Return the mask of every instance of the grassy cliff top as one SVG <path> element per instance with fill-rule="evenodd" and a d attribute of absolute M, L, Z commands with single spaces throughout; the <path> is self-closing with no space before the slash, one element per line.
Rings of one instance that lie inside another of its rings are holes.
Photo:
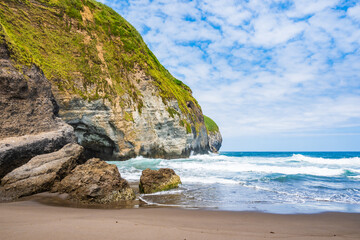
<path fill-rule="evenodd" d="M 206 127 L 209 133 L 210 132 L 217 132 L 219 131 L 219 127 L 218 126 L 212 119 L 204 115 L 204 122 Z"/>
<path fill-rule="evenodd" d="M 59 90 L 73 94 L 77 94 L 87 100 L 107 99 L 111 102 L 120 101 L 120 107 L 136 107 L 141 111 L 142 104 L 141 93 L 134 85 L 134 80 L 129 77 L 136 69 L 141 69 L 152 79 L 154 84 L 158 87 L 160 95 L 165 103 L 169 99 L 177 99 L 180 108 L 183 113 L 195 122 L 199 121 L 193 109 L 188 107 L 190 101 L 199 109 L 201 108 L 193 97 L 190 88 L 172 76 L 159 62 L 143 41 L 139 33 L 123 18 L 113 10 L 105 5 L 93 0 L 0 0 L 0 35 L 8 44 L 12 57 L 18 64 L 27 65 L 36 64 L 41 67 L 46 77 L 58 86 Z M 138 105 L 132 106 L 130 99 Z"/>

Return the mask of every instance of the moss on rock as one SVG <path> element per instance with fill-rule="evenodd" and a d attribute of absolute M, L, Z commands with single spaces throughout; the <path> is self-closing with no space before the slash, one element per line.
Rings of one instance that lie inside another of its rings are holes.
<path fill-rule="evenodd" d="M 219 128 L 217 124 L 210 118 L 204 115 L 204 122 L 208 132 L 212 133 L 213 132 L 219 132 Z"/>
<path fill-rule="evenodd" d="M 158 170 L 155 170 L 147 169 L 143 171 L 140 180 L 139 189 L 141 193 L 151 193 L 173 189 L 178 187 L 178 185 L 182 183 L 179 176 L 175 174 L 174 170 L 166 168 L 162 168 Z"/>

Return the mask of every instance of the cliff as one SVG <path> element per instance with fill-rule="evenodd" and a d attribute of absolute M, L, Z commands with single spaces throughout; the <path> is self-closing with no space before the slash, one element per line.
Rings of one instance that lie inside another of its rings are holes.
<path fill-rule="evenodd" d="M 210 150 L 211 152 L 216 153 L 218 152 L 221 146 L 222 142 L 222 136 L 219 129 L 218 125 L 210 118 L 204 115 L 204 121 L 207 131 L 209 144 Z"/>
<path fill-rule="evenodd" d="M 189 156 L 191 152 L 198 153 L 206 153 L 210 151 L 218 151 L 221 145 L 221 135 L 214 138 L 214 133 L 221 133 L 206 128 L 201 108 L 192 95 L 190 88 L 172 76 L 159 62 L 143 41 L 139 33 L 125 20 L 110 8 L 93 0 L 16 0 L 2 0 L 0 4 L 0 42 L 9 54 L 11 65 L 25 80 L 32 77 L 27 77 L 26 71 L 34 69 L 51 82 L 51 92 L 46 98 L 46 103 L 38 102 L 39 105 L 53 106 L 52 114 L 40 114 L 29 113 L 32 122 L 25 121 L 18 133 L 11 130 L 11 117 L 6 117 L 8 125 L 3 127 L 1 138 L 13 135 L 33 134 L 53 129 L 55 123 L 48 120 L 60 118 L 73 127 L 79 143 L 93 156 L 115 160 L 127 159 L 139 155 L 150 157 L 172 158 Z M 5 69 L 8 63 L 0 62 L 0 68 Z"/>
<path fill-rule="evenodd" d="M 72 127 L 63 122 L 60 118 L 57 117 L 58 107 L 51 91 L 51 85 L 39 68 L 33 65 L 32 67 L 16 67 L 10 59 L 9 52 L 1 34 L 0 35 L 0 129 L 0 179 L 8 173 L 26 163 L 33 157 L 37 155 L 52 152 L 58 150 L 68 143 L 74 142 L 75 138 Z"/>

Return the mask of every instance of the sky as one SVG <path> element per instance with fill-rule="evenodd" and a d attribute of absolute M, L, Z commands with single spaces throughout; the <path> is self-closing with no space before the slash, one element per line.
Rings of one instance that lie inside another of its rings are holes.
<path fill-rule="evenodd" d="M 193 94 L 200 104 L 204 114 L 212 118 L 218 124 L 223 137 L 222 151 L 360 151 L 360 2 L 356 0 L 351 1 L 331 0 L 227 0 L 221 1 L 205 0 L 100 0 L 119 13 L 133 25 L 141 34 L 145 42 L 165 67 L 177 78 L 191 87 Z"/>

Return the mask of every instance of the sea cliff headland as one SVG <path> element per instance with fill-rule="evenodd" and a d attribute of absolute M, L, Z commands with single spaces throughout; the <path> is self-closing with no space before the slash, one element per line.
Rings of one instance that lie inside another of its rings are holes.
<path fill-rule="evenodd" d="M 51 1 L 38 0 L 30 1 L 15 1 L 5 0 L 0 3 L 0 109 L 0 162 L 1 198 L 11 199 L 46 191 L 58 191 L 63 179 L 74 176 L 78 165 L 90 164 L 100 180 L 103 173 L 96 171 L 96 167 L 107 169 L 112 167 L 92 163 L 89 159 L 95 157 L 105 160 L 124 160 L 138 156 L 170 159 L 218 151 L 221 145 L 221 136 L 218 128 L 214 131 L 213 126 L 207 125 L 200 106 L 187 85 L 172 76 L 159 62 L 143 41 L 139 33 L 124 19 L 109 7 L 93 0 Z M 107 179 L 117 192 L 116 199 L 128 199 L 120 194 L 132 196 L 126 181 L 114 173 L 114 178 Z M 89 196 L 97 196 L 97 191 L 104 192 L 98 199 L 113 199 L 108 185 L 100 185 L 94 189 L 89 185 Z M 84 198 L 90 201 L 95 201 L 95 197 Z"/>

